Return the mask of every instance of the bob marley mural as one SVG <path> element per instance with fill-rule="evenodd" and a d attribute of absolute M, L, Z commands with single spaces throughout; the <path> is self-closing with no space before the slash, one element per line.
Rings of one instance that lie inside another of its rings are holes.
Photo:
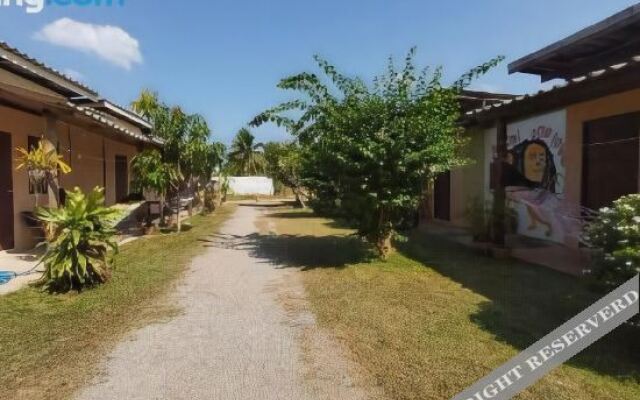
<path fill-rule="evenodd" d="M 575 235 L 579 229 L 576 225 L 576 213 L 568 210 L 564 198 L 564 183 L 565 167 L 564 156 L 566 115 L 564 111 L 543 115 L 509 125 L 507 129 L 508 143 L 507 167 L 505 173 L 508 199 L 518 215 L 518 232 L 524 235 L 563 243 L 568 235 Z"/>
<path fill-rule="evenodd" d="M 531 188 L 539 188 L 544 189 L 552 193 L 556 193 L 556 181 L 558 177 L 557 169 L 555 164 L 554 155 L 549 148 L 546 142 L 540 139 L 526 139 L 508 151 L 508 157 L 507 162 L 512 167 L 508 171 L 507 180 L 507 186 L 519 186 Z"/>

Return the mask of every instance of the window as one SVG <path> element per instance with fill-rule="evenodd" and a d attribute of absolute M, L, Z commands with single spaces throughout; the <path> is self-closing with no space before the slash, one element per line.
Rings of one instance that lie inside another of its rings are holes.
<path fill-rule="evenodd" d="M 48 193 L 47 189 L 47 185 L 45 181 L 42 182 L 37 185 L 34 185 L 30 178 L 29 181 L 29 194 L 46 194 Z M 38 147 L 39 141 L 40 143 L 40 138 L 35 136 L 28 136 L 28 150 L 30 151 Z"/>

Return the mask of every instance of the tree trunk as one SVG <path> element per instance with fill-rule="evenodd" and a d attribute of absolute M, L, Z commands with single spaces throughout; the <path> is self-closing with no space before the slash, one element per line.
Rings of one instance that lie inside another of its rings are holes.
<path fill-rule="evenodd" d="M 293 191 L 296 197 L 296 203 L 302 208 L 307 208 L 307 207 L 303 199 L 303 197 L 298 188 L 293 188 Z"/>
<path fill-rule="evenodd" d="M 180 189 L 180 185 L 178 182 L 177 193 L 177 202 L 176 206 L 177 210 L 177 232 L 180 233 L 181 231 L 181 221 L 180 216 L 181 208 Z M 179 160 L 178 158 L 178 175 L 181 176 L 180 158 Z"/>
<path fill-rule="evenodd" d="M 47 174 L 46 183 L 47 181 L 48 203 L 49 208 L 54 209 L 60 207 L 60 199 L 59 188 L 58 183 L 56 178 L 49 174 Z"/>
<path fill-rule="evenodd" d="M 392 232 L 386 232 L 379 236 L 377 240 L 375 245 L 377 250 L 379 254 L 382 259 L 386 260 L 393 250 L 392 239 Z"/>
<path fill-rule="evenodd" d="M 423 200 L 421 204 L 421 220 L 427 222 L 434 220 L 433 209 L 434 183 L 434 178 L 428 178 L 424 188 L 423 195 Z"/>
<path fill-rule="evenodd" d="M 386 260 L 393 250 L 392 238 L 393 232 L 390 221 L 388 219 L 385 210 L 381 208 L 379 211 L 379 219 L 377 227 L 378 231 L 374 233 L 375 237 L 375 242 L 374 244 L 380 256 L 384 260 Z"/>
<path fill-rule="evenodd" d="M 163 226 L 164 224 L 164 217 L 165 199 L 165 195 L 163 192 L 160 197 L 160 225 Z"/>

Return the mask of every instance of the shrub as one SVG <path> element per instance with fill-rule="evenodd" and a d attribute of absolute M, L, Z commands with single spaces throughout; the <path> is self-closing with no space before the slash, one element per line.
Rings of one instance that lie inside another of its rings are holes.
<path fill-rule="evenodd" d="M 494 208 L 492 201 L 484 202 L 480 197 L 475 197 L 469 200 L 465 209 L 464 216 L 470 227 L 471 233 L 475 242 L 489 242 L 492 238 L 495 219 L 499 217 L 505 221 L 505 232 L 512 234 L 517 233 L 518 227 L 518 216 L 516 211 L 512 205 L 507 205 L 504 210 L 504 215 L 499 214 Z"/>
<path fill-rule="evenodd" d="M 73 191 L 67 191 L 66 201 L 64 207 L 53 209 L 39 208 L 36 213 L 37 217 L 47 225 L 50 233 L 47 245 L 47 250 L 42 260 L 45 267 L 45 273 L 37 284 L 52 292 L 67 292 L 71 290 L 81 290 L 107 281 L 112 273 L 108 253 L 110 249 L 117 251 L 117 245 L 114 240 L 115 230 L 111 228 L 110 221 L 116 212 L 112 209 L 104 207 L 104 189 L 96 188 L 86 196 L 78 187 Z"/>
<path fill-rule="evenodd" d="M 210 213 L 214 212 L 217 207 L 217 202 L 218 194 L 215 189 L 214 185 L 207 185 L 204 191 L 203 196 L 203 204 L 205 213 Z"/>
<path fill-rule="evenodd" d="M 491 225 L 491 210 L 490 206 L 487 206 L 484 201 L 477 197 L 475 197 L 469 201 L 465 209 L 464 216 L 470 226 L 471 233 L 474 241 L 481 242 L 486 242 L 490 241 Z"/>
<path fill-rule="evenodd" d="M 608 289 L 612 289 L 624 283 L 640 272 L 640 194 L 626 195 L 613 203 L 613 207 L 601 209 L 598 216 L 585 229 L 583 237 L 584 242 L 596 250 L 593 255 L 593 268 L 590 272 L 597 281 Z"/>

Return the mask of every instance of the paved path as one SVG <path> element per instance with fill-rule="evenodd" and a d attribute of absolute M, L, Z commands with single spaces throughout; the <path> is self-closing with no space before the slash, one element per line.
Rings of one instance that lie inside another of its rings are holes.
<path fill-rule="evenodd" d="M 335 354 L 337 346 L 329 340 L 315 341 L 317 355 L 325 353 L 318 361 L 310 360 L 303 348 L 305 330 L 314 329 L 313 317 L 308 313 L 288 313 L 277 298 L 281 295 L 283 281 L 289 285 L 286 290 L 300 291 L 299 281 L 295 279 L 296 270 L 278 268 L 267 260 L 256 258 L 248 235 L 254 238 L 257 232 L 254 221 L 263 211 L 255 207 L 240 206 L 234 214 L 222 227 L 220 234 L 212 236 L 207 253 L 195 259 L 174 297 L 184 309 L 184 313 L 167 323 L 150 325 L 134 333 L 129 339 L 118 345 L 104 365 L 105 373 L 97 379 L 95 384 L 79 394 L 78 400 L 128 399 L 209 400 L 241 400 L 365 399 L 364 393 L 354 385 L 343 367 L 347 365 L 340 355 Z M 328 362 L 326 354 L 333 354 Z"/>

